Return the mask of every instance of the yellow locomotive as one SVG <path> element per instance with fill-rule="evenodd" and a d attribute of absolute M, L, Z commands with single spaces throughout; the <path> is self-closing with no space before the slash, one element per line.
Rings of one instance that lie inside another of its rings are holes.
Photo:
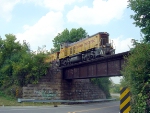
<path fill-rule="evenodd" d="M 45 60 L 45 62 L 51 62 L 55 61 L 59 59 L 59 52 L 57 52 L 50 54 Z"/>
<path fill-rule="evenodd" d="M 106 32 L 100 32 L 93 35 L 73 43 L 64 43 L 60 45 L 60 52 L 55 53 L 50 55 L 50 56 L 51 61 L 58 59 L 59 59 L 59 67 L 69 65 L 75 63 L 81 62 L 94 59 L 101 56 L 110 55 L 115 54 L 115 50 L 112 45 L 113 44 L 109 43 L 109 34 Z"/>

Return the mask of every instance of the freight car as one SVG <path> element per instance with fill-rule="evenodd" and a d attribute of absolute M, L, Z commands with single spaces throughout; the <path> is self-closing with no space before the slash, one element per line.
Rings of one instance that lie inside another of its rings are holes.
<path fill-rule="evenodd" d="M 112 45 L 112 43 L 109 43 L 109 34 L 106 32 L 100 32 L 93 35 L 73 43 L 69 43 L 67 42 L 60 45 L 60 50 L 59 54 L 58 52 L 51 55 L 50 54 L 51 60 L 51 61 L 58 58 L 59 65 L 60 67 L 63 66 L 69 65 L 75 63 L 86 61 L 94 59 L 98 57 L 102 57 L 102 56 L 115 54 L 115 50 Z"/>

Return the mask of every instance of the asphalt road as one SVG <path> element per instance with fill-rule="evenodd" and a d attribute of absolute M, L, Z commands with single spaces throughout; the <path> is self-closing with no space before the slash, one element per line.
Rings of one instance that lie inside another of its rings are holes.
<path fill-rule="evenodd" d="M 109 102 L 92 103 L 84 104 L 66 105 L 61 105 L 57 107 L 49 106 L 27 106 L 29 107 L 25 106 L 11 107 L 0 107 L 0 113 L 119 113 L 119 101 L 111 101 Z"/>

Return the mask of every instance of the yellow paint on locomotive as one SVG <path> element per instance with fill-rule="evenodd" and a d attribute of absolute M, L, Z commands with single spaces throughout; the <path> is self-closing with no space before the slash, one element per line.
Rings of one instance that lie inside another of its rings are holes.
<path fill-rule="evenodd" d="M 96 47 L 99 47 L 101 43 L 101 35 L 99 34 L 97 34 L 88 38 L 86 38 L 80 41 L 76 42 L 75 43 L 70 45 L 67 47 L 65 47 L 60 50 L 59 59 L 62 59 L 68 56 L 71 56 L 77 54 L 81 52 L 83 52 Z"/>
<path fill-rule="evenodd" d="M 72 55 L 73 54 L 72 47 L 68 47 L 67 50 L 67 56 L 70 55 Z"/>
<path fill-rule="evenodd" d="M 65 58 L 67 55 L 67 49 L 69 48 L 65 47 L 60 50 L 59 59 Z"/>
<path fill-rule="evenodd" d="M 81 40 L 77 42 L 73 43 L 70 44 L 61 48 L 59 53 L 57 52 L 50 55 L 49 56 L 45 61 L 47 62 L 51 62 L 57 59 L 63 59 L 70 56 L 86 51 L 93 48 L 98 48 L 103 45 L 100 44 L 104 42 L 101 42 L 102 35 L 99 33 L 97 33 L 97 34 Z M 106 39 L 105 43 L 108 43 L 109 37 L 106 38 L 108 39 Z M 106 33 L 107 35 L 105 36 L 107 36 L 109 35 Z"/>
<path fill-rule="evenodd" d="M 45 60 L 45 62 L 51 62 L 58 59 L 58 54 L 60 53 L 57 52 L 49 55 L 48 56 Z"/>
<path fill-rule="evenodd" d="M 93 48 L 98 47 L 100 40 L 100 35 L 96 35 L 94 36 L 93 36 L 89 38 L 83 42 L 84 44 L 84 51 L 86 51 Z"/>

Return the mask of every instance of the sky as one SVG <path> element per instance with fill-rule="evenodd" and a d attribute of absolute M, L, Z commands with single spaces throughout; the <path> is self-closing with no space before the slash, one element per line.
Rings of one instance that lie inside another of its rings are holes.
<path fill-rule="evenodd" d="M 99 32 L 109 32 L 109 38 L 114 41 L 114 46 L 116 50 L 116 54 L 127 51 L 132 47 L 131 40 L 132 39 L 140 40 L 141 38 L 140 33 L 140 29 L 133 24 L 134 20 L 130 18 L 130 15 L 134 15 L 134 12 L 129 8 L 127 8 L 128 0 L 0 0 L 0 35 L 2 39 L 5 39 L 5 34 L 14 34 L 17 39 L 21 43 L 25 40 L 30 44 L 31 50 L 36 50 L 40 47 L 45 47 L 46 50 L 50 50 L 54 46 L 52 41 L 57 34 L 62 32 L 65 29 L 71 30 L 73 28 L 77 29 L 81 27 L 87 32 L 89 36 L 95 34 Z M 111 79 L 116 83 L 119 83 L 121 77 L 115 77 Z"/>

